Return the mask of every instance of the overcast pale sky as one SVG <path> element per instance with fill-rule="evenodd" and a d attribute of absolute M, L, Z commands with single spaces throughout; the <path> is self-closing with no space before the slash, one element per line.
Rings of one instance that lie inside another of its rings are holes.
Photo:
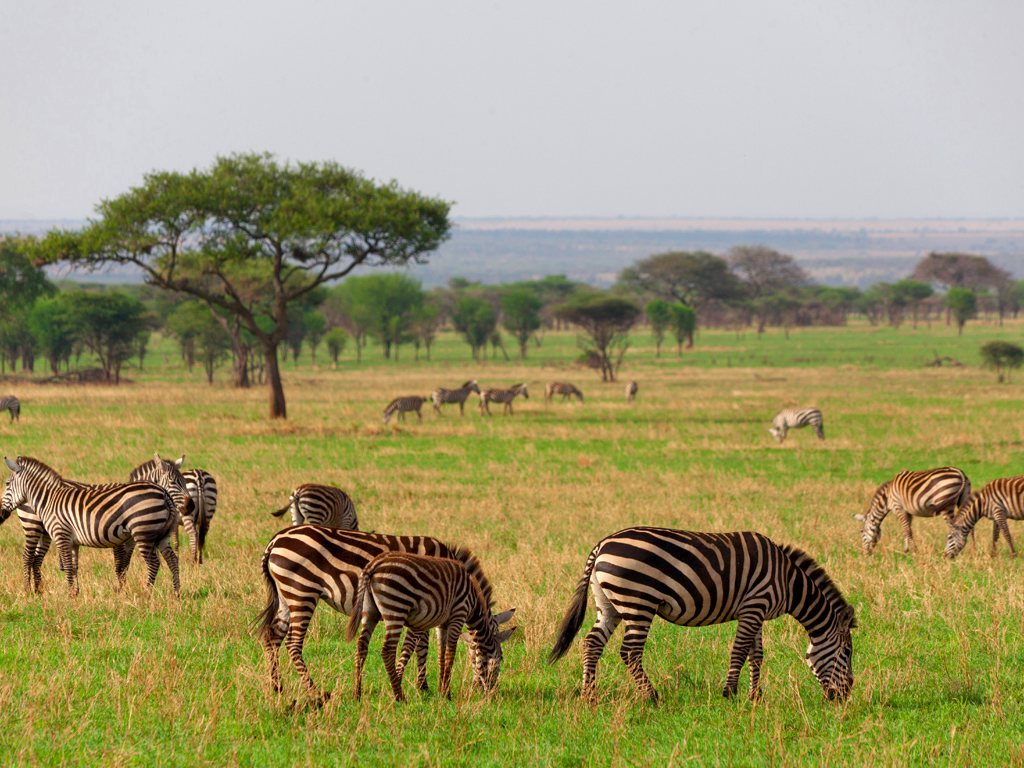
<path fill-rule="evenodd" d="M 364 2 L 61 2 L 0 0 L 0 218 L 86 217 L 98 200 L 137 184 L 146 170 L 206 167 L 216 155 L 257 149 L 297 160 L 331 160 L 456 202 L 456 216 L 1023 217 L 1024 207 L 1024 3 L 1015 1 L 752 2 Z"/>

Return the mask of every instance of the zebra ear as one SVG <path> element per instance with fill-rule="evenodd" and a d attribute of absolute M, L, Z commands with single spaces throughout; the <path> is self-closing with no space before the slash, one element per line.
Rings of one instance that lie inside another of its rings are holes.
<path fill-rule="evenodd" d="M 513 608 L 498 614 L 492 616 L 495 623 L 499 626 L 506 623 L 512 619 L 517 609 Z"/>
<path fill-rule="evenodd" d="M 861 514 L 856 514 L 853 516 L 855 520 L 859 521 L 863 521 L 865 520 L 865 516 Z"/>
<path fill-rule="evenodd" d="M 839 612 L 839 620 L 840 628 L 846 631 L 857 627 L 854 607 L 851 605 L 847 605 Z"/>
<path fill-rule="evenodd" d="M 179 458 L 172 462 L 176 468 L 180 469 L 183 465 L 185 460 L 185 456 L 184 454 Z"/>
<path fill-rule="evenodd" d="M 510 636 L 514 633 L 517 627 L 513 627 L 502 631 L 498 633 L 497 636 L 499 643 L 503 643 L 508 640 Z"/>
<path fill-rule="evenodd" d="M 471 636 L 466 632 L 461 632 L 459 638 L 459 640 L 468 644 L 472 643 L 471 642 Z"/>
<path fill-rule="evenodd" d="M 17 462 L 10 459 L 5 456 L 5 461 L 7 465 L 12 472 L 18 472 L 22 471 L 23 467 Z"/>

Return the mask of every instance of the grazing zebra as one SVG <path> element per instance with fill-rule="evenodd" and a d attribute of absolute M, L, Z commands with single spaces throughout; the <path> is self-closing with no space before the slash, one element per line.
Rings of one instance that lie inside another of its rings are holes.
<path fill-rule="evenodd" d="M 397 411 L 400 420 L 405 421 L 405 413 L 415 411 L 419 422 L 422 422 L 421 408 L 427 398 L 415 396 L 406 396 L 396 398 L 388 404 L 384 411 L 383 423 L 387 424 L 393 414 Z"/>
<path fill-rule="evenodd" d="M 477 380 L 466 381 L 458 390 L 450 390 L 442 388 L 438 388 L 433 391 L 430 396 L 435 411 L 439 416 L 441 413 L 441 405 L 458 403 L 460 410 L 460 416 L 464 416 L 464 405 L 471 392 L 476 392 L 479 396 L 480 392 Z"/>
<path fill-rule="evenodd" d="M 115 569 L 118 591 L 123 586 L 132 550 L 136 545 L 148 566 L 148 586 L 152 589 L 159 567 L 158 551 L 171 570 L 175 594 L 180 593 L 178 559 L 170 545 L 170 534 L 178 519 L 178 508 L 170 492 L 155 484 L 147 482 L 90 486 L 66 481 L 55 471 L 37 459 L 22 456 L 15 461 L 4 458 L 12 474 L 6 479 L 0 509 L 0 521 L 4 520 L 17 508 L 27 504 L 41 518 L 44 529 L 56 544 L 71 596 L 78 593 L 78 551 L 80 546 L 115 549 Z M 124 554 L 117 558 L 118 546 Z"/>
<path fill-rule="evenodd" d="M 631 402 L 635 401 L 638 390 L 638 383 L 635 381 L 631 381 L 626 384 L 625 397 L 627 402 Z"/>
<path fill-rule="evenodd" d="M 193 468 L 182 473 L 188 493 L 197 508 L 196 516 L 201 522 L 198 532 L 201 554 L 205 547 L 205 540 L 216 511 L 218 492 L 216 480 L 213 475 L 201 468 Z"/>
<path fill-rule="evenodd" d="M 748 658 L 751 666 L 750 696 L 755 699 L 759 693 L 763 623 L 788 612 L 806 628 L 811 640 L 805 658 L 828 698 L 847 698 L 853 686 L 851 629 L 855 626 L 854 611 L 821 567 L 805 553 L 795 547 L 779 545 L 755 532 L 711 534 L 640 526 L 620 531 L 602 540 L 591 551 L 549 658 L 552 662 L 564 656 L 585 619 L 588 585 L 597 607 L 597 621 L 583 641 L 583 697 L 594 697 L 597 661 L 620 620 L 626 625 L 620 656 L 645 697 L 657 701 L 657 693 L 642 667 L 644 646 L 655 615 L 680 626 L 703 626 L 738 621 L 723 696 L 735 696 L 741 669 Z"/>
<path fill-rule="evenodd" d="M 20 402 L 17 397 L 11 395 L 0 397 L 0 411 L 8 410 L 10 414 L 11 422 L 14 422 L 16 418 L 20 423 Z"/>
<path fill-rule="evenodd" d="M 154 458 L 135 467 L 130 474 L 129 481 L 136 482 L 146 481 L 154 483 L 166 489 L 174 499 L 179 512 L 179 524 L 185 527 L 189 540 L 193 561 L 201 564 L 203 560 L 202 553 L 205 542 L 205 521 L 201 516 L 201 507 L 196 504 L 188 490 L 186 482 L 180 470 L 185 458 L 184 454 L 172 463 L 163 459 L 155 452 Z M 177 525 L 173 534 L 177 540 Z"/>
<path fill-rule="evenodd" d="M 573 396 L 577 397 L 578 401 L 582 403 L 584 399 L 582 392 L 571 383 L 555 382 L 549 382 L 545 388 L 545 400 L 549 402 L 555 394 L 563 396 L 563 402 L 569 399 Z"/>
<path fill-rule="evenodd" d="M 778 443 L 782 443 L 786 438 L 788 430 L 812 425 L 818 438 L 824 441 L 825 437 L 822 422 L 822 413 L 818 408 L 804 407 L 806 408 L 783 409 L 774 416 L 772 423 L 772 427 L 768 430 Z"/>
<path fill-rule="evenodd" d="M 385 552 L 373 559 L 364 569 L 359 579 L 353 610 L 345 632 L 346 640 L 353 641 L 362 621 L 357 648 L 355 672 L 355 699 L 361 698 L 362 673 L 371 636 L 378 622 L 384 621 L 385 633 L 382 655 L 396 701 L 405 701 L 401 684 L 404 667 L 397 669 L 396 656 L 403 628 L 408 627 L 409 632 L 427 633 L 431 628 L 438 628 L 440 668 L 438 690 L 450 699 L 450 684 L 457 644 L 464 625 L 468 630 L 474 680 L 487 692 L 496 686 L 502 660 L 501 644 L 514 632 L 514 628 L 499 632 L 492 618 L 493 603 L 489 584 L 480 584 L 471 574 L 471 569 L 480 570 L 477 558 L 468 550 L 460 548 L 451 559 L 407 553 Z"/>
<path fill-rule="evenodd" d="M 491 415 L 489 408 L 489 402 L 504 403 L 504 413 L 514 416 L 512 404 L 514 399 L 517 395 L 522 394 L 525 399 L 529 399 L 526 383 L 513 384 L 509 389 L 499 389 L 493 388 L 483 390 L 480 396 L 479 408 L 482 414 L 486 409 L 486 414 Z"/>
<path fill-rule="evenodd" d="M 962 471 L 952 466 L 922 471 L 903 471 L 879 487 L 874 494 L 865 515 L 854 515 L 855 519 L 863 522 L 862 533 L 864 554 L 870 554 L 881 535 L 880 524 L 889 512 L 895 512 L 899 518 L 904 534 L 904 552 L 915 549 L 911 525 L 913 516 L 932 517 L 942 514 L 952 529 L 955 511 L 964 505 L 972 493 L 970 481 Z"/>
<path fill-rule="evenodd" d="M 1015 554 L 1015 550 L 1006 519 L 1020 520 L 1024 519 L 1024 476 L 1015 477 L 994 479 L 979 492 L 970 496 L 955 519 L 948 533 L 944 553 L 946 557 L 955 558 L 966 544 L 967 538 L 982 517 L 987 517 L 993 521 L 991 554 L 995 555 L 1000 532 L 1002 532 L 1008 543 L 1011 553 Z"/>
<path fill-rule="evenodd" d="M 260 622 L 259 636 L 269 661 L 271 685 L 276 693 L 282 690 L 278 650 L 283 642 L 307 692 L 322 703 L 330 694 L 319 694 L 302 656 L 302 650 L 309 623 L 320 600 L 347 616 L 352 614 L 355 604 L 355 587 L 365 566 L 378 555 L 388 551 L 407 552 L 445 558 L 457 557 L 461 550 L 428 536 L 393 536 L 352 531 L 313 525 L 304 525 L 283 530 L 271 539 L 262 555 L 261 568 L 267 592 L 267 605 L 256 620 Z M 427 632 L 408 632 L 398 668 L 403 670 L 414 653 L 417 659 L 417 688 L 426 691 Z M 479 585 L 489 584 L 476 558 L 465 564 Z M 511 619 L 511 611 L 491 617 L 493 622 L 500 625 Z"/>
<path fill-rule="evenodd" d="M 302 484 L 291 492 L 289 504 L 271 514 L 276 517 L 282 517 L 290 508 L 293 525 L 312 524 L 358 531 L 358 521 L 353 501 L 344 491 L 333 486 L 310 484 Z"/>

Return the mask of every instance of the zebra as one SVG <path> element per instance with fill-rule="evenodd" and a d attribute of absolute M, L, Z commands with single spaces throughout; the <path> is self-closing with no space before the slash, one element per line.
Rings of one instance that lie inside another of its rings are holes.
<path fill-rule="evenodd" d="M 458 390 L 450 390 L 442 388 L 437 388 L 431 393 L 430 398 L 432 400 L 434 410 L 439 416 L 442 413 L 441 408 L 441 404 L 449 404 L 458 403 L 460 410 L 460 416 L 464 416 L 464 405 L 471 392 L 476 392 L 479 396 L 480 392 L 477 380 L 466 381 Z"/>
<path fill-rule="evenodd" d="M 406 412 L 415 411 L 419 422 L 422 422 L 421 407 L 428 398 L 424 398 L 417 396 L 405 396 L 396 398 L 388 404 L 384 411 L 383 423 L 387 424 L 393 414 L 397 411 L 400 420 L 404 421 Z"/>
<path fill-rule="evenodd" d="M 581 404 L 584 400 L 583 393 L 571 383 L 555 382 L 550 382 L 546 385 L 544 397 L 546 401 L 550 402 L 553 396 L 557 394 L 563 396 L 563 402 L 570 399 L 574 395 Z"/>
<path fill-rule="evenodd" d="M 1024 476 L 995 479 L 978 492 L 970 496 L 955 519 L 948 533 L 944 553 L 946 557 L 955 558 L 964 547 L 968 536 L 982 517 L 987 517 L 993 521 L 991 554 L 995 556 L 997 543 L 1001 531 L 1006 539 L 1012 554 L 1016 553 L 1007 523 L 1007 519 L 1020 520 L 1024 519 Z"/>
<path fill-rule="evenodd" d="M 634 402 L 638 391 L 638 383 L 635 381 L 630 381 L 626 384 L 625 393 L 626 402 Z"/>
<path fill-rule="evenodd" d="M 589 585 L 597 607 L 597 621 L 583 641 L 583 698 L 594 698 L 597 662 L 619 621 L 626 623 L 620 656 L 645 698 L 656 701 L 659 696 L 642 667 L 645 642 L 655 615 L 681 626 L 704 626 L 737 620 L 738 624 L 723 694 L 727 698 L 736 695 L 740 670 L 749 658 L 751 669 L 750 698 L 759 696 L 763 623 L 788 612 L 805 627 L 811 640 L 805 658 L 828 699 L 846 699 L 853 687 L 851 630 L 856 626 L 854 611 L 825 572 L 809 555 L 791 545 L 780 546 L 756 532 L 704 533 L 650 527 L 625 528 L 599 542 L 590 553 L 548 661 L 553 662 L 565 655 L 584 620 Z"/>
<path fill-rule="evenodd" d="M 257 618 L 260 625 L 258 634 L 268 660 L 271 685 L 275 692 L 282 691 L 279 652 L 282 641 L 307 693 L 321 704 L 329 698 L 329 693 L 319 694 L 301 654 L 309 623 L 320 600 L 342 614 L 351 615 L 355 605 L 355 587 L 365 566 L 379 554 L 390 551 L 407 552 L 446 558 L 457 557 L 460 550 L 435 538 L 426 536 L 394 536 L 345 530 L 313 525 L 303 525 L 285 529 L 272 538 L 265 549 L 261 563 L 261 570 L 267 593 L 267 605 Z M 417 660 L 417 689 L 427 690 L 426 674 L 427 632 L 408 632 L 397 668 L 403 670 L 414 653 Z M 489 590 L 489 582 L 475 557 L 467 567 L 482 589 Z M 510 621 L 515 609 L 492 616 L 492 622 L 499 625 Z"/>
<path fill-rule="evenodd" d="M 171 570 L 175 594 L 180 594 L 178 559 L 170 545 L 170 535 L 178 518 L 178 506 L 170 491 L 150 482 L 134 482 L 93 487 L 66 481 L 55 471 L 37 459 L 19 456 L 16 461 L 4 458 L 11 473 L 5 482 L 0 509 L 0 523 L 19 507 L 27 504 L 41 519 L 45 530 L 57 545 L 70 596 L 78 595 L 78 551 L 80 546 L 115 548 L 115 571 L 118 592 L 123 586 L 133 547 L 137 546 L 148 567 L 148 587 L 153 588 L 159 567 L 158 551 Z M 122 557 L 116 556 L 120 545 Z"/>
<path fill-rule="evenodd" d="M 517 395 L 522 394 L 525 399 L 529 399 L 526 383 L 518 383 L 513 385 L 508 389 L 498 389 L 494 388 L 486 389 L 481 393 L 479 407 L 481 414 L 486 410 L 487 415 L 491 415 L 489 408 L 489 402 L 504 403 L 504 413 L 514 416 L 512 402 Z"/>
<path fill-rule="evenodd" d="M 297 487 L 292 491 L 288 505 L 272 513 L 274 517 L 282 517 L 290 508 L 293 525 L 312 524 L 358 531 L 358 520 L 353 502 L 349 495 L 340 489 L 333 486 L 320 485 L 307 483 Z"/>
<path fill-rule="evenodd" d="M 768 430 L 778 443 L 782 443 L 786 438 L 789 429 L 801 428 L 809 425 L 813 427 L 818 438 L 824 441 L 825 437 L 822 422 L 822 414 L 819 409 L 811 407 L 784 409 L 778 412 L 773 418 L 772 425 Z"/>
<path fill-rule="evenodd" d="M 491 619 L 493 603 L 489 584 L 484 587 L 471 574 L 471 568 L 479 571 L 479 563 L 471 551 L 461 548 L 454 553 L 454 558 L 440 558 L 409 553 L 385 552 L 374 558 L 364 569 L 359 579 L 353 610 L 345 632 L 345 640 L 354 640 L 362 622 L 358 640 L 355 670 L 355 699 L 361 698 L 362 673 L 371 637 L 377 624 L 384 621 L 385 633 L 382 655 L 395 698 L 400 702 L 405 701 L 401 684 L 404 667 L 396 669 L 396 655 L 403 628 L 408 627 L 408 631 L 424 633 L 435 626 L 438 631 L 440 668 L 438 689 L 441 694 L 451 699 L 450 685 L 456 648 L 464 625 L 468 630 L 474 680 L 486 691 L 494 690 L 502 662 L 501 644 L 514 632 L 515 627 L 499 632 Z"/>
<path fill-rule="evenodd" d="M 0 411 L 8 410 L 10 414 L 10 418 L 12 423 L 17 419 L 20 423 L 20 401 L 16 396 L 11 395 L 0 397 Z"/>
<path fill-rule="evenodd" d="M 904 553 L 915 549 L 911 525 L 913 516 L 932 517 L 942 514 L 952 529 L 955 512 L 964 505 L 971 495 L 971 483 L 962 471 L 951 466 L 922 471 L 902 471 L 891 480 L 880 485 L 873 495 L 867 511 L 864 515 L 854 515 L 855 519 L 862 522 L 862 540 L 865 554 L 870 554 L 881 535 L 880 524 L 889 512 L 894 512 L 898 515 L 904 534 Z"/>
<path fill-rule="evenodd" d="M 197 508 L 196 516 L 201 522 L 198 532 L 201 556 L 205 548 L 205 541 L 217 507 L 218 488 L 214 476 L 204 469 L 194 468 L 182 472 L 188 494 Z"/>
<path fill-rule="evenodd" d="M 167 461 L 161 458 L 158 453 L 154 453 L 154 458 L 135 467 L 129 475 L 129 482 L 147 481 L 157 484 L 169 491 L 178 503 L 179 513 L 179 524 L 184 526 L 188 537 L 193 561 L 199 564 L 203 563 L 203 550 L 205 543 L 205 534 L 208 527 L 203 516 L 203 507 L 195 502 L 188 490 L 186 481 L 180 471 L 185 459 L 184 455 L 173 461 Z M 176 525 L 173 537 L 178 538 Z"/>

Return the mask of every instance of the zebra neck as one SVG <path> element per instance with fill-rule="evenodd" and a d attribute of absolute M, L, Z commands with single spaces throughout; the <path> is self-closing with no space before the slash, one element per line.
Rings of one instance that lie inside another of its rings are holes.
<path fill-rule="evenodd" d="M 987 498 L 979 499 L 967 508 L 953 524 L 965 535 L 971 531 L 982 517 L 992 517 Z"/>
<path fill-rule="evenodd" d="M 825 594 L 807 575 L 803 570 L 794 565 L 791 569 L 789 585 L 789 599 L 787 610 L 805 629 L 813 642 L 825 636 L 836 623 L 837 617 L 835 610 Z"/>

